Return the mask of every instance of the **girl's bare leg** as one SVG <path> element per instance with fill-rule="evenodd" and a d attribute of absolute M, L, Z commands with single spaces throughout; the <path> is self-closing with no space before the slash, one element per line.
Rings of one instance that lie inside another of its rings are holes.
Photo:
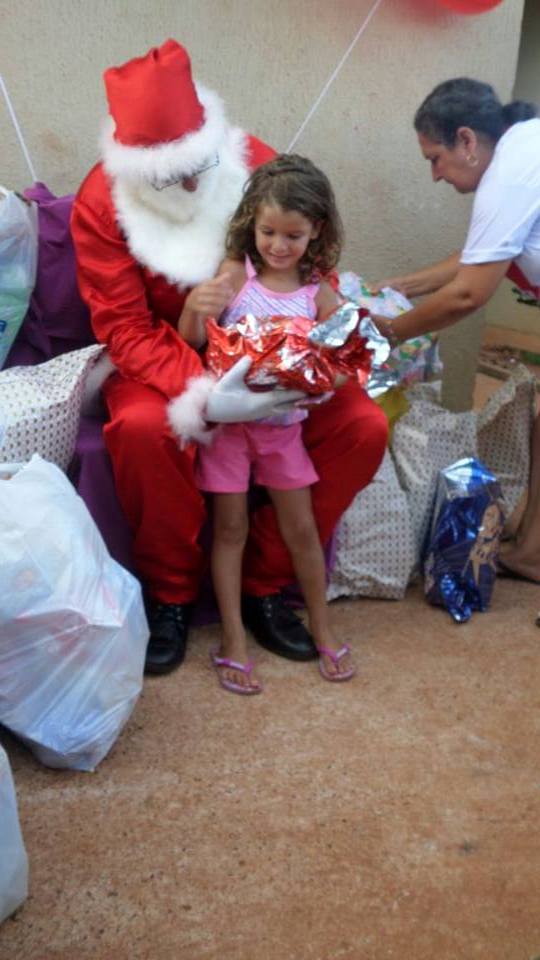
<path fill-rule="evenodd" d="M 290 553 L 294 569 L 303 594 L 309 618 L 309 628 L 317 647 L 325 646 L 336 652 L 344 645 L 335 639 L 330 623 L 328 606 L 326 600 L 326 585 L 324 556 L 312 509 L 311 491 L 308 487 L 294 490 L 279 490 L 267 488 L 275 509 L 280 531 Z M 335 665 L 328 657 L 324 657 L 325 667 L 329 673 L 347 672 L 352 666 L 351 656 L 346 655 Z"/>
<path fill-rule="evenodd" d="M 213 498 L 213 541 L 211 559 L 211 566 L 214 588 L 222 622 L 222 639 L 219 655 L 244 664 L 248 663 L 247 641 L 241 614 L 241 581 L 242 559 L 248 532 L 247 496 L 241 492 L 231 494 L 215 494 Z M 238 670 L 224 666 L 219 668 L 228 680 L 245 687 L 260 686 L 253 672 L 249 676 Z"/>

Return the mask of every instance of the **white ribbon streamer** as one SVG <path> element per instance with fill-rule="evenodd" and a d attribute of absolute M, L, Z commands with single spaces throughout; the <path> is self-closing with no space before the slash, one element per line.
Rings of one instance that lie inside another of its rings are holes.
<path fill-rule="evenodd" d="M 20 127 L 2 75 L 0 73 L 0 88 L 4 96 L 9 114 L 11 119 L 20 145 L 34 184 L 38 180 Z"/>
<path fill-rule="evenodd" d="M 338 75 L 353 49 L 367 27 L 372 17 L 383 0 L 376 0 L 365 19 L 358 30 L 355 36 L 317 98 L 313 104 L 297 132 L 292 139 L 286 151 L 289 154 L 319 106 L 333 82 Z"/>

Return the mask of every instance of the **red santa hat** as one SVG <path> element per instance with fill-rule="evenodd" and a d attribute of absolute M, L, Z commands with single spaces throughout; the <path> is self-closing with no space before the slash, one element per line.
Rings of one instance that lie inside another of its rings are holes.
<path fill-rule="evenodd" d="M 112 67 L 104 73 L 110 116 L 102 141 L 104 166 L 112 176 L 124 175 L 160 182 L 194 174 L 207 163 L 211 163 L 224 140 L 227 126 L 223 104 L 216 94 L 195 83 L 192 78 L 190 58 L 185 49 L 174 40 L 170 39 L 159 47 L 151 49 L 145 56 L 132 59 L 120 67 Z"/>

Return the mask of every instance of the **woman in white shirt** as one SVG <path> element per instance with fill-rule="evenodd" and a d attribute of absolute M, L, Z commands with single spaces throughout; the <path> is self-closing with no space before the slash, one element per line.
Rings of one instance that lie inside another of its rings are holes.
<path fill-rule="evenodd" d="M 504 107 L 490 85 L 467 78 L 458 78 L 439 84 L 418 108 L 414 123 L 422 153 L 430 163 L 434 181 L 445 180 L 461 193 L 475 193 L 471 220 L 464 248 L 438 263 L 409 275 L 390 278 L 377 286 L 391 285 L 410 297 L 424 296 L 421 302 L 397 319 L 376 318 L 379 328 L 392 344 L 452 325 L 484 305 L 490 298 L 504 277 L 508 276 L 540 308 L 540 120 L 533 105 L 517 100 Z M 501 563 L 507 571 L 540 583 L 540 418 L 536 419 L 532 439 L 532 465 L 527 508 L 515 541 L 504 545 Z"/>

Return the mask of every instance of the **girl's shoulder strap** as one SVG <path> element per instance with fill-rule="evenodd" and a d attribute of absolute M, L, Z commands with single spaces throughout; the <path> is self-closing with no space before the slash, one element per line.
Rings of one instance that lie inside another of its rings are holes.
<path fill-rule="evenodd" d="M 245 268 L 247 279 L 250 280 L 255 279 L 257 275 L 257 272 L 248 254 L 245 254 Z"/>
<path fill-rule="evenodd" d="M 304 286 L 303 289 L 310 299 L 315 299 L 319 291 L 320 287 L 320 281 L 312 281 Z"/>

